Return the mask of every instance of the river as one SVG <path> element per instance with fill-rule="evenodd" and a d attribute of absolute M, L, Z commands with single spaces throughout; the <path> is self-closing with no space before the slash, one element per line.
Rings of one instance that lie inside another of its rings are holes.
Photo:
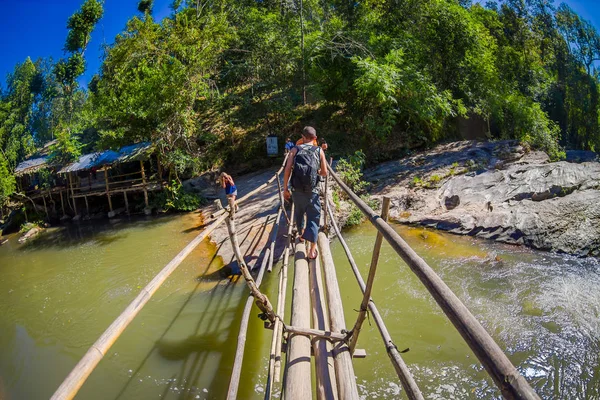
<path fill-rule="evenodd" d="M 20 245 L 14 235 L 0 250 L 0 399 L 47 399 L 91 345 L 147 283 L 198 233 L 200 218 L 196 213 L 174 216 L 88 223 L 48 231 L 32 242 Z M 600 267 L 596 259 L 582 259 L 402 226 L 395 227 L 448 284 L 478 318 L 544 399 L 598 399 L 600 391 Z M 80 399 L 223 399 L 227 390 L 242 310 L 247 291 L 242 281 L 221 275 L 222 260 L 214 255 L 216 247 L 207 240 L 200 245 L 160 288 L 97 367 L 78 394 Z M 499 398 L 499 392 L 451 324 L 420 283 L 388 245 L 384 244 L 373 296 L 399 349 L 410 349 L 403 356 L 427 399 Z M 354 360 L 361 395 L 365 398 L 398 398 L 401 390 L 374 324 L 365 323 L 358 346 L 367 350 L 367 358 Z M 239 395 L 239 399 L 263 398 L 270 337 L 253 310 Z M 332 243 L 348 324 L 353 325 L 360 302 L 359 289 L 338 241 Z M 364 225 L 347 231 L 345 236 L 365 279 L 375 236 L 374 227 Z M 276 299 L 277 274 L 267 275 L 262 288 L 272 299 Z"/>

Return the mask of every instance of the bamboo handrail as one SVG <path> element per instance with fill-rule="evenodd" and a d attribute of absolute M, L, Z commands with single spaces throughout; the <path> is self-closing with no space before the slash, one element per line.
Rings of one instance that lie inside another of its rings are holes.
<path fill-rule="evenodd" d="M 238 340 L 235 358 L 229 385 L 227 399 L 232 400 L 236 399 L 240 381 L 247 333 L 250 313 L 251 312 L 254 292 L 247 299 L 240 325 L 240 331 L 238 335 Z M 272 251 L 271 243 L 275 242 L 277 238 L 277 232 L 278 222 L 281 218 L 282 213 L 282 209 L 280 206 L 269 241 L 265 246 L 265 252 L 255 284 L 258 291 L 263 279 L 264 274 L 268 267 L 272 267 L 273 258 L 268 254 Z M 258 297 L 257 304 L 258 306 Z"/>
<path fill-rule="evenodd" d="M 452 291 L 424 260 L 417 255 L 414 251 L 390 225 L 385 222 L 336 175 L 332 168 L 328 165 L 329 172 L 341 188 L 376 228 L 418 277 L 456 328 L 492 378 L 506 399 L 532 399 L 539 400 L 538 396 L 528 383 L 521 375 L 486 330 Z"/>
<path fill-rule="evenodd" d="M 138 295 L 90 348 L 84 356 L 74 368 L 52 396 L 50 400 L 72 399 L 77 393 L 86 380 L 103 357 L 125 329 L 149 300 L 156 291 L 189 254 L 215 229 L 226 219 L 227 215 L 223 215 L 207 227 L 170 261 Z"/>
<path fill-rule="evenodd" d="M 363 324 L 366 317 L 366 313 L 368 309 L 368 304 L 371 298 L 371 293 L 377 268 L 383 237 L 382 232 L 377 232 L 373 253 L 366 286 L 356 322 L 352 330 L 352 336 L 349 345 L 351 353 L 354 353 L 359 335 Z M 382 208 L 381 217 L 387 223 L 390 205 L 390 197 L 384 197 Z"/>
<path fill-rule="evenodd" d="M 423 396 L 407 366 L 402 358 L 400 353 L 397 347 L 393 341 L 380 313 L 373 300 L 371 298 L 368 305 L 372 317 L 379 331 L 391 362 L 396 372 L 407 395 L 410 400 L 423 400 Z M 332 226 L 346 254 L 352 269 L 363 294 L 366 292 L 366 285 L 355 262 L 350 250 L 341 233 L 334 216 L 333 211 L 333 205 L 330 201 L 328 211 Z"/>

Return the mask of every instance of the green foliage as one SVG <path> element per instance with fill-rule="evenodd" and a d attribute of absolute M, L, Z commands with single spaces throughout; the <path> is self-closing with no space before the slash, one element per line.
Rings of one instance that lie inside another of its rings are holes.
<path fill-rule="evenodd" d="M 346 221 L 346 226 L 349 227 L 355 226 L 361 224 L 364 220 L 365 218 L 362 212 L 353 204 L 352 203 L 350 212 L 348 217 Z"/>
<path fill-rule="evenodd" d="M 374 162 L 405 154 L 410 149 L 460 137 L 461 122 L 472 117 L 485 122 L 489 139 L 512 138 L 547 152 L 555 160 L 564 157 L 564 148 L 595 150 L 600 149 L 600 76 L 595 62 L 600 56 L 600 37 L 593 26 L 564 4 L 555 8 L 551 1 L 509 0 L 482 4 L 465 0 L 429 0 L 344 2 L 340 0 L 304 0 L 302 12 L 293 1 L 173 1 L 171 14 L 159 22 L 151 16 L 153 0 L 138 0 L 138 8 L 144 15 L 131 17 L 125 28 L 104 51 L 101 71 L 84 90 L 77 83 L 85 68 L 84 55 L 94 29 L 103 14 L 102 0 L 82 0 L 82 7 L 68 19 L 64 59 L 27 61 L 17 65 L 0 95 L 0 180 L 4 199 L 14 188 L 12 170 L 37 146 L 56 138 L 55 159 L 66 162 L 85 152 L 148 140 L 156 143 L 161 161 L 174 179 L 227 164 L 250 169 L 270 164 L 264 157 L 264 138 L 269 134 L 297 137 L 303 125 L 312 124 L 327 138 L 331 151 L 341 156 L 363 148 L 362 161 L 343 159 L 337 167 L 347 183 L 358 193 L 365 188 L 360 172 L 366 158 Z"/>
<path fill-rule="evenodd" d="M 186 192 L 181 184 L 176 181 L 172 181 L 171 185 L 166 186 L 164 191 L 153 194 L 152 206 L 163 210 L 192 211 L 198 209 L 201 205 L 205 203 L 204 199 L 195 194 Z"/>
<path fill-rule="evenodd" d="M 151 14 L 153 9 L 154 1 L 152 0 L 140 0 L 137 7 L 138 11 L 144 14 L 147 12 Z"/>
<path fill-rule="evenodd" d="M 81 52 L 85 49 L 90 40 L 91 34 L 97 22 L 99 21 L 103 14 L 103 7 L 100 1 L 96 0 L 86 0 L 79 11 L 70 16 L 67 22 L 67 27 L 69 30 L 65 45 L 65 50 L 72 53 Z"/>
<path fill-rule="evenodd" d="M 340 177 L 349 188 L 356 193 L 362 192 L 368 184 L 362 180 L 362 171 L 366 158 L 365 154 L 360 149 L 352 155 L 346 158 L 340 159 L 337 164 L 336 170 Z"/>

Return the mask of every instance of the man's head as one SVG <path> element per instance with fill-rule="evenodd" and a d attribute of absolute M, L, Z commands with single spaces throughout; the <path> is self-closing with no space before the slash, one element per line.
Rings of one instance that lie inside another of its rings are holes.
<path fill-rule="evenodd" d="M 291 140 L 291 139 L 289 136 L 286 140 L 286 142 L 290 142 Z"/>
<path fill-rule="evenodd" d="M 306 140 L 304 141 L 311 141 L 317 138 L 316 129 L 310 126 L 305 126 L 302 133 L 302 137 Z"/>

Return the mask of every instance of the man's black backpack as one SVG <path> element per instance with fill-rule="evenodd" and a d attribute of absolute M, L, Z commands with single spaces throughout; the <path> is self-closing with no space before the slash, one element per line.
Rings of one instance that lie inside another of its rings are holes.
<path fill-rule="evenodd" d="M 291 180 L 291 184 L 295 191 L 299 192 L 310 193 L 317 187 L 318 181 L 318 173 L 320 169 L 320 147 L 309 145 L 301 145 L 296 147 L 298 149 L 295 157 L 293 171 Z"/>

